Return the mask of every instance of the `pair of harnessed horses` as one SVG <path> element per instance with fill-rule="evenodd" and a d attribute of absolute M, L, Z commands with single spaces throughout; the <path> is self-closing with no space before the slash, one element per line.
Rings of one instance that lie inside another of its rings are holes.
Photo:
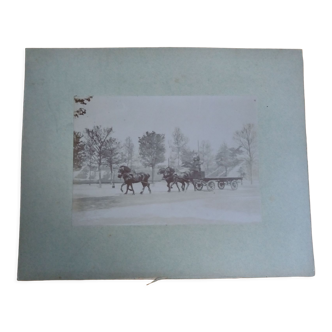
<path fill-rule="evenodd" d="M 179 189 L 178 182 L 179 184 L 180 182 L 182 191 L 187 190 L 190 183 L 192 183 L 194 187 L 194 191 L 196 188 L 193 181 L 193 171 L 184 172 L 180 174 L 176 173 L 174 168 L 170 167 L 165 167 L 167 168 L 160 168 L 158 172 L 158 174 L 162 174 L 163 175 L 163 179 L 167 182 L 168 192 L 170 192 L 174 184 L 177 186 L 179 193 L 180 191 L 180 187 Z M 185 187 L 186 183 L 188 185 Z"/>
<path fill-rule="evenodd" d="M 133 183 L 137 183 L 141 182 L 143 187 L 140 193 L 141 194 L 145 193 L 144 192 L 146 186 L 151 194 L 150 184 L 148 181 L 150 175 L 142 172 L 138 173 L 132 173 L 130 168 L 126 166 L 121 166 L 118 171 L 118 178 L 123 178 L 124 182 L 121 186 L 121 192 L 123 192 L 123 186 L 127 185 L 127 189 L 125 193 L 126 194 L 131 191 L 135 194 L 133 187 Z M 172 167 L 168 167 L 164 168 L 160 168 L 157 174 L 162 174 L 164 180 L 165 178 L 168 188 L 168 192 L 170 192 L 174 183 L 177 187 L 180 193 L 180 189 L 177 183 L 181 184 L 182 191 L 187 190 L 190 182 L 194 185 L 194 190 L 197 190 L 194 184 L 192 175 L 192 171 L 182 173 L 181 175 L 178 175 Z M 187 187 L 184 186 L 187 184 Z"/>

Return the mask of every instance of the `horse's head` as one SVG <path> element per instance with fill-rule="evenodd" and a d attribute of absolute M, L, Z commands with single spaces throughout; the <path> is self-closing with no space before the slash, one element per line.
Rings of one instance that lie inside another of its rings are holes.
<path fill-rule="evenodd" d="M 130 173 L 131 171 L 132 170 L 128 167 L 124 165 L 123 165 L 119 167 L 118 172 L 118 178 L 121 178 L 122 177 L 124 173 Z"/>
<path fill-rule="evenodd" d="M 164 174 L 164 178 L 165 178 L 169 177 L 173 175 L 173 173 L 168 170 L 166 170 Z"/>
<path fill-rule="evenodd" d="M 128 173 L 132 172 L 131 171 L 131 170 L 128 166 L 122 165 L 124 166 L 121 166 L 123 170 L 123 172 Z"/>
<path fill-rule="evenodd" d="M 166 172 L 172 174 L 175 172 L 175 169 L 169 166 L 166 168 Z"/>
<path fill-rule="evenodd" d="M 118 178 L 121 178 L 124 172 L 124 166 L 120 166 L 118 170 Z"/>

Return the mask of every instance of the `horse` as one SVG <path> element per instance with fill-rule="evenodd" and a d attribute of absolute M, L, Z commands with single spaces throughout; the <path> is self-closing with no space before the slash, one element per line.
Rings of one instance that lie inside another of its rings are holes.
<path fill-rule="evenodd" d="M 175 170 L 173 168 L 169 167 L 166 168 L 160 168 L 158 172 L 158 174 L 162 174 L 167 184 L 168 190 L 168 192 L 170 192 L 172 188 L 172 184 L 176 184 L 177 188 L 180 193 L 180 189 L 177 182 L 177 174 L 173 174 L 175 173 Z M 182 189 L 183 190 L 184 190 L 183 186 Z"/>
<path fill-rule="evenodd" d="M 182 183 L 181 184 L 182 191 L 186 190 L 186 192 L 188 188 L 190 183 L 192 183 L 196 192 L 196 188 L 193 180 L 195 171 L 191 170 L 179 173 L 175 171 L 172 167 L 168 167 L 164 169 L 162 168 L 161 168 L 158 173 L 163 174 L 169 188 L 169 192 L 172 187 L 171 183 L 172 184 L 176 184 L 179 189 L 178 184 L 178 183 Z M 160 172 L 162 171 L 163 173 Z"/>
<path fill-rule="evenodd" d="M 134 174 L 136 174 L 135 170 L 133 173 L 131 173 L 131 169 L 129 167 L 125 166 L 121 166 L 124 170 L 126 173 Z M 122 187 L 126 185 L 125 179 L 123 183 L 122 182 L 120 189 L 122 193 L 123 191 Z M 133 190 L 129 188 L 129 191 L 133 191 Z"/>
<path fill-rule="evenodd" d="M 125 193 L 126 194 L 127 194 L 129 190 L 133 191 L 133 196 L 135 193 L 132 184 L 141 182 L 143 186 L 143 188 L 140 194 L 143 194 L 145 187 L 148 187 L 150 194 L 151 192 L 150 185 L 148 181 L 150 175 L 145 173 L 134 173 L 136 174 L 131 173 L 130 174 L 131 170 L 129 167 L 125 166 L 121 166 L 118 171 L 118 178 L 123 178 L 124 180 L 124 184 L 121 185 L 121 191 L 123 191 L 122 188 L 125 183 L 127 186 L 127 189 Z M 131 187 L 131 189 L 128 188 Z"/>
<path fill-rule="evenodd" d="M 179 175 L 177 172 L 177 182 L 180 182 L 182 186 L 182 190 L 184 190 L 184 187 L 187 192 L 187 188 L 188 189 L 190 183 L 192 183 L 194 187 L 195 192 L 196 191 L 196 187 L 193 179 L 195 178 L 193 176 L 195 172 L 192 170 L 188 170 L 190 171 L 181 172 Z M 185 185 L 186 183 L 187 185 L 186 189 L 185 186 Z"/>

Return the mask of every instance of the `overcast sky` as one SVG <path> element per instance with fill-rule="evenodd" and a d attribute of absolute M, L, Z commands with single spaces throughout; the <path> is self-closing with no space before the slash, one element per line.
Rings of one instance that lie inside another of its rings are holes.
<path fill-rule="evenodd" d="M 102 97 L 94 96 L 87 105 L 75 104 L 76 109 L 83 107 L 87 110 L 86 114 L 74 119 L 74 131 L 83 132 L 85 128 L 91 128 L 95 125 L 114 128 L 112 136 L 123 142 L 128 135 L 133 139 L 136 153 L 138 148 L 138 139 L 147 131 L 154 131 L 161 134 L 165 134 L 165 143 L 168 151 L 168 142 L 172 140 L 172 133 L 175 127 L 179 127 L 185 136 L 189 138 L 189 148 L 197 150 L 198 141 L 209 140 L 215 154 L 223 142 L 230 146 L 234 145 L 232 137 L 235 131 L 241 129 L 244 124 L 251 123 L 256 123 L 255 97 L 196 96 L 148 97 L 127 97 L 123 96 L 111 97 Z"/>

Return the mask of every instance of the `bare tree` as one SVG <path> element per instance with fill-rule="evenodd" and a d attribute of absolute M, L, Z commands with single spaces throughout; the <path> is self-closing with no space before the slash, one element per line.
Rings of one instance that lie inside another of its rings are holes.
<path fill-rule="evenodd" d="M 103 128 L 100 126 L 94 126 L 92 130 L 86 128 L 85 131 L 85 135 L 86 133 L 87 140 L 92 147 L 94 151 L 94 159 L 95 163 L 98 168 L 99 176 L 99 187 L 101 187 L 101 167 L 104 162 L 105 158 L 105 143 L 108 137 L 112 131 L 112 128 Z"/>
<path fill-rule="evenodd" d="M 125 159 L 125 161 L 128 167 L 132 168 L 133 161 L 134 155 L 134 144 L 131 138 L 129 137 L 128 136 L 125 140 L 123 147 Z"/>
<path fill-rule="evenodd" d="M 171 147 L 172 151 L 176 153 L 178 168 L 180 165 L 180 158 L 184 149 L 188 143 L 188 138 L 184 136 L 185 135 L 181 132 L 180 128 L 176 127 L 173 132 L 172 136 L 173 138 L 173 142 L 171 143 Z"/>
<path fill-rule="evenodd" d="M 203 140 L 200 145 L 199 148 L 199 154 L 203 163 L 204 168 L 206 173 L 208 173 L 212 164 L 213 164 L 214 158 L 213 153 L 212 155 L 212 150 L 210 142 L 208 141 Z"/>
<path fill-rule="evenodd" d="M 95 151 L 93 142 L 91 140 L 87 140 L 86 144 L 85 145 L 85 150 L 86 162 L 87 166 L 89 169 L 89 185 L 91 185 L 91 173 L 92 169 L 95 165 L 96 158 L 95 157 Z"/>
<path fill-rule="evenodd" d="M 110 168 L 112 185 L 113 184 L 114 186 L 114 178 L 113 169 L 115 165 L 119 165 L 122 161 L 121 146 L 120 142 L 115 138 L 109 137 L 105 142 L 103 151 L 105 162 L 106 165 Z"/>
<path fill-rule="evenodd" d="M 254 124 L 248 124 L 244 125 L 242 129 L 240 131 L 236 131 L 233 137 L 234 139 L 239 145 L 243 151 L 243 155 L 242 157 L 243 161 L 245 161 L 247 167 L 248 173 L 252 185 L 253 171 L 253 167 L 255 162 L 256 152 L 256 132 L 254 126 Z"/>

